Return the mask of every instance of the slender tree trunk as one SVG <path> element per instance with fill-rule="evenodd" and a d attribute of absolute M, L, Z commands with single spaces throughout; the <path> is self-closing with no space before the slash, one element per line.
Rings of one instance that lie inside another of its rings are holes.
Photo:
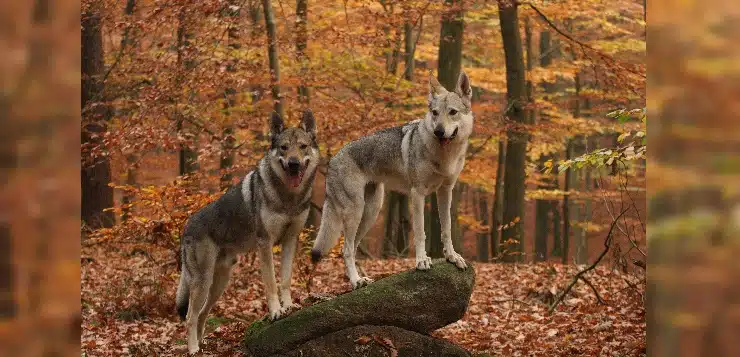
<path fill-rule="evenodd" d="M 551 254 L 553 256 L 559 257 L 562 256 L 563 248 L 562 236 L 561 231 L 562 223 L 562 219 L 558 205 L 553 203 L 550 208 L 552 212 L 553 239 L 553 246 Z M 560 186 L 557 182 L 557 174 L 558 173 L 554 172 L 555 182 L 556 188 Z"/>
<path fill-rule="evenodd" d="M 104 53 L 102 37 L 102 26 L 100 17 L 96 9 L 91 9 L 89 13 L 83 13 L 81 20 L 82 29 L 81 34 L 82 58 L 81 106 L 84 114 L 83 118 L 81 136 L 83 147 L 82 155 L 88 155 L 92 147 L 103 145 L 102 138 L 107 130 L 107 121 L 110 116 L 110 108 L 106 105 L 98 105 L 94 110 L 87 107 L 94 103 L 103 101 L 104 91 L 104 84 L 101 77 L 104 72 Z M 111 168 L 109 158 L 105 156 L 84 163 L 81 172 L 81 219 L 90 228 L 111 227 L 115 222 L 114 212 L 105 210 L 114 206 L 113 193 L 113 188 L 109 186 L 111 182 Z"/>
<path fill-rule="evenodd" d="M 404 78 L 409 81 L 412 81 L 415 67 L 415 63 L 414 58 L 416 47 L 416 42 L 414 33 L 413 25 L 408 18 L 404 25 L 404 45 L 405 63 Z"/>
<path fill-rule="evenodd" d="M 572 173 L 573 169 L 570 168 L 565 171 L 564 186 L 565 194 L 563 198 L 562 207 L 563 230 L 562 241 L 562 264 L 568 264 L 569 249 L 570 235 L 569 237 L 570 229 L 570 194 L 572 178 Z M 573 145 L 572 140 L 568 140 L 566 147 L 566 155 L 565 160 L 570 160 L 573 156 Z"/>
<path fill-rule="evenodd" d="M 250 36 L 252 43 L 256 43 L 262 32 L 260 25 L 261 14 L 260 11 L 260 6 L 261 0 L 248 0 L 248 4 L 249 20 L 251 25 Z M 257 103 L 262 97 L 262 87 L 258 84 L 253 83 L 250 85 L 251 97 L 251 101 L 253 105 Z"/>
<path fill-rule="evenodd" d="M 306 84 L 306 76 L 308 69 L 309 60 L 306 52 L 308 36 L 307 27 L 307 20 L 308 0 L 297 0 L 296 5 L 296 23 L 295 27 L 296 33 L 296 57 L 301 66 L 300 84 L 298 88 L 298 98 L 299 102 L 306 106 L 310 103 L 310 94 L 308 86 Z"/>
<path fill-rule="evenodd" d="M 440 83 L 449 90 L 453 89 L 456 84 L 461 69 L 463 37 L 463 30 L 464 24 L 463 19 L 462 4 L 461 0 L 446 0 L 444 5 L 445 9 L 442 15 L 438 60 L 438 79 Z"/>
<path fill-rule="evenodd" d="M 229 24 L 227 32 L 229 55 L 228 64 L 225 71 L 230 75 L 227 86 L 224 91 L 224 114 L 227 118 L 227 123 L 222 131 L 220 166 L 222 173 L 220 184 L 221 190 L 225 190 L 232 185 L 232 175 L 231 170 L 234 163 L 234 149 L 235 145 L 234 128 L 229 118 L 231 115 L 231 108 L 236 107 L 236 94 L 237 92 L 233 78 L 235 72 L 238 64 L 238 57 L 236 53 L 241 47 L 241 35 L 240 31 L 241 25 L 241 9 L 236 0 L 229 0 L 226 12 L 229 18 Z"/>
<path fill-rule="evenodd" d="M 385 202 L 386 202 L 385 229 L 385 237 L 383 247 L 383 252 L 382 256 L 385 258 L 396 255 L 400 253 L 397 249 L 398 232 L 397 228 L 399 224 L 398 220 L 399 216 L 398 212 L 399 210 L 397 197 L 398 193 L 391 191 L 386 194 Z"/>
<path fill-rule="evenodd" d="M 503 230 L 503 241 L 508 245 L 505 247 L 508 251 L 503 258 L 506 262 L 520 261 L 524 237 L 523 225 L 524 219 L 525 170 L 528 134 L 520 129 L 509 129 L 506 153 L 506 164 L 504 182 L 504 205 L 503 220 L 505 224 L 514 223 L 508 228 Z M 508 118 L 518 124 L 531 124 L 527 106 L 529 99 L 526 92 L 525 69 L 518 19 L 518 4 L 499 2 L 500 24 L 504 47 L 507 79 Z"/>
<path fill-rule="evenodd" d="M 189 49 L 192 45 L 191 41 L 193 36 L 189 31 L 189 19 L 186 18 L 184 10 L 181 10 L 178 18 L 177 41 L 177 67 L 182 69 L 183 75 L 178 77 L 177 82 L 177 87 L 182 87 L 182 77 L 186 75 L 195 66 L 195 61 L 191 58 Z M 190 147 L 189 143 L 181 143 L 179 153 L 179 175 L 186 175 L 197 171 L 198 167 L 198 156 L 197 151 Z M 177 119 L 177 130 L 185 137 L 193 137 L 192 145 L 197 147 L 198 135 L 194 134 L 184 133 L 185 125 L 185 117 L 178 107 L 179 97 L 175 105 L 175 115 Z"/>
<path fill-rule="evenodd" d="M 135 186 L 136 184 L 138 155 L 132 153 L 126 155 L 127 166 L 126 173 L 126 186 Z M 121 200 L 121 211 L 122 209 L 121 221 L 127 221 L 131 216 L 131 207 L 134 200 L 134 194 L 128 191 L 124 191 Z M 124 30 L 120 44 L 120 50 L 122 54 L 134 41 L 130 38 L 131 32 L 131 27 L 127 26 Z M 136 3 L 136 0 L 127 0 L 124 10 L 124 14 L 127 18 L 133 15 Z"/>
<path fill-rule="evenodd" d="M 390 45 L 392 47 L 388 51 L 386 59 L 386 70 L 390 73 L 396 75 L 398 71 L 398 66 L 400 61 L 401 53 L 401 35 L 399 29 L 394 29 L 393 34 L 393 39 Z"/>
<path fill-rule="evenodd" d="M 545 261 L 547 258 L 547 249 L 548 227 L 550 206 L 551 204 L 549 200 L 541 199 L 536 200 L 535 217 L 535 228 L 534 261 Z M 526 64 L 528 73 L 534 68 L 533 53 L 532 30 L 529 16 L 525 20 L 525 40 Z M 527 96 L 532 103 L 533 97 L 534 86 L 528 74 L 526 84 L 527 84 Z M 543 167 L 545 162 L 550 158 L 546 155 L 541 155 L 538 167 Z M 531 117 L 530 122 L 536 122 L 536 110 L 530 110 Z M 539 185 L 538 188 L 551 189 L 549 184 Z"/>
<path fill-rule="evenodd" d="M 489 262 L 489 236 L 488 232 L 482 232 L 477 234 L 478 236 L 478 257 L 481 262 Z M 486 227 L 489 223 L 488 218 L 488 199 L 486 193 L 483 189 L 479 189 L 478 194 L 478 199 L 480 219 L 482 220 L 482 224 Z"/>
<path fill-rule="evenodd" d="M 501 240 L 501 232 L 498 228 L 502 225 L 503 203 L 503 186 L 506 155 L 506 147 L 505 140 L 503 137 L 499 139 L 498 146 L 498 153 L 496 179 L 495 186 L 494 199 L 491 217 L 491 253 L 494 258 L 497 258 L 500 252 L 499 249 L 499 243 Z"/>
<path fill-rule="evenodd" d="M 410 217 L 408 196 L 399 193 L 399 197 L 397 203 L 399 213 L 398 218 L 399 225 L 397 234 L 396 235 L 396 249 L 400 256 L 405 257 L 408 249 L 410 228 L 411 222 Z"/>
<path fill-rule="evenodd" d="M 280 72 L 279 63 L 278 42 L 276 30 L 276 26 L 273 11 L 270 0 L 263 0 L 262 4 L 267 31 L 269 66 L 271 73 L 272 81 L 272 95 L 274 103 L 274 110 L 279 114 L 281 118 L 285 118 L 283 104 L 283 100 L 280 94 Z"/>

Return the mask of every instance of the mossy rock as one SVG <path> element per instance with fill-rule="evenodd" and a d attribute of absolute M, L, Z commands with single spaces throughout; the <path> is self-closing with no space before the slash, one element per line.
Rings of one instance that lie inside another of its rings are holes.
<path fill-rule="evenodd" d="M 465 270 L 460 270 L 451 264 L 441 259 L 435 261 L 430 270 L 420 271 L 414 269 L 387 277 L 360 289 L 338 296 L 334 299 L 306 307 L 278 321 L 270 322 L 261 320 L 254 323 L 247 329 L 244 341 L 244 351 L 258 357 L 286 353 L 307 342 L 332 333 L 359 325 L 392 326 L 422 334 L 427 334 L 462 318 L 468 306 L 474 283 L 475 275 L 472 265 Z"/>

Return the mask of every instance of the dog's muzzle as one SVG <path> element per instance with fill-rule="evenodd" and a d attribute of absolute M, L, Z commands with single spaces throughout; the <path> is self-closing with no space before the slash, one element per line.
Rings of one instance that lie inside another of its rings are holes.
<path fill-rule="evenodd" d="M 294 188 L 300 185 L 303 177 L 304 171 L 302 168 L 299 160 L 295 158 L 290 158 L 284 168 L 286 172 L 287 181 L 288 185 Z"/>
<path fill-rule="evenodd" d="M 457 134 L 458 134 L 458 128 L 455 128 L 455 129 L 450 137 L 445 137 L 445 131 L 441 126 L 437 126 L 434 131 L 434 135 L 436 136 L 439 141 L 441 146 L 445 146 L 446 145 L 450 142 L 455 139 Z"/>

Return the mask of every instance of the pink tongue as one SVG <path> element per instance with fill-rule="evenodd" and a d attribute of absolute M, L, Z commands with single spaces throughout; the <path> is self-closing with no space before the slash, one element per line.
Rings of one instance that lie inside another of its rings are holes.
<path fill-rule="evenodd" d="M 299 186 L 301 182 L 301 175 L 297 175 L 293 176 L 288 176 L 288 182 L 290 186 L 294 188 Z"/>
<path fill-rule="evenodd" d="M 442 146 L 443 146 L 447 145 L 450 141 L 450 139 L 442 138 L 444 139 L 440 139 L 440 142 Z"/>

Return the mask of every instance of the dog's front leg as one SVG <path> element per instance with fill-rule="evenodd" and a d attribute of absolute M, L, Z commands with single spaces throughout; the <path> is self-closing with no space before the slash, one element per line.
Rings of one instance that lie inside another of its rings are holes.
<path fill-rule="evenodd" d="M 415 252 L 416 262 L 416 268 L 420 270 L 428 270 L 431 266 L 431 258 L 428 257 L 426 253 L 426 249 L 425 245 L 426 239 L 424 228 L 424 195 L 413 188 L 410 193 L 413 215 L 412 217 L 413 221 L 412 228 L 414 235 Z"/>
<path fill-rule="evenodd" d="M 444 184 L 437 190 L 438 204 L 438 210 L 440 219 L 441 233 L 441 238 L 443 245 L 443 250 L 445 258 L 450 262 L 454 264 L 461 269 L 466 269 L 467 265 L 463 257 L 454 250 L 451 237 L 451 207 L 452 191 L 454 187 L 454 184 Z"/>
<path fill-rule="evenodd" d="M 261 269 L 263 281 L 265 288 L 265 293 L 267 301 L 270 319 L 275 320 L 281 316 L 280 305 L 275 277 L 272 249 L 272 245 L 266 242 L 265 244 L 259 244 L 258 248 L 260 257 Z"/>
<path fill-rule="evenodd" d="M 282 246 L 280 271 L 281 275 L 280 288 L 280 298 L 282 307 L 280 311 L 282 315 L 288 314 L 291 310 L 299 308 L 300 306 L 292 302 L 291 292 L 292 266 L 298 239 L 297 234 L 292 234 L 292 231 L 290 234 L 283 238 Z"/>

